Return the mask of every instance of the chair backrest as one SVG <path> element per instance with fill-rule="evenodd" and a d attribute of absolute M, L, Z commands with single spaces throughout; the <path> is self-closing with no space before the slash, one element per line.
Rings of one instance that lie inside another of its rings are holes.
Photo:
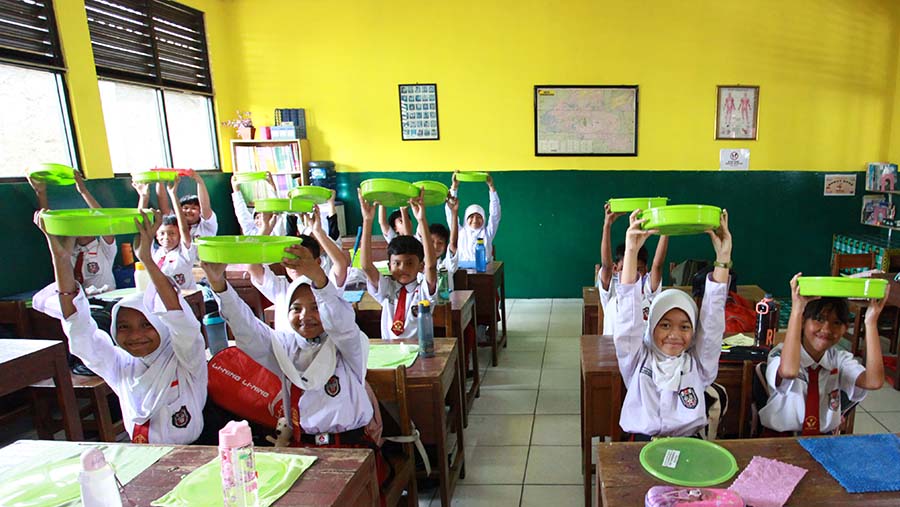
<path fill-rule="evenodd" d="M 839 276 L 841 270 L 848 269 L 856 269 L 860 268 L 867 269 L 873 269 L 876 267 L 875 256 L 875 252 L 871 252 L 859 254 L 840 254 L 833 251 L 831 276 Z"/>
<path fill-rule="evenodd" d="M 0 324 L 9 325 L 13 330 L 16 337 L 23 338 L 30 337 L 32 333 L 28 312 L 24 301 L 0 301 Z"/>
<path fill-rule="evenodd" d="M 366 380 L 378 399 L 386 432 L 396 431 L 389 422 L 394 421 L 400 436 L 411 436 L 413 432 L 408 409 L 405 367 L 401 365 L 394 369 L 367 369 Z M 384 459 L 388 461 L 394 473 L 388 483 L 382 484 L 381 493 L 384 500 L 383 505 L 397 505 L 406 490 L 407 504 L 414 505 L 418 503 L 415 470 L 415 460 L 413 442 L 400 443 L 403 453 L 399 460 L 382 449 Z"/>

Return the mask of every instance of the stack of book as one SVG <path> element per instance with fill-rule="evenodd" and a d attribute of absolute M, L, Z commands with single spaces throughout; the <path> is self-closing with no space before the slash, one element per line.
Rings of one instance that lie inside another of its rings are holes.
<path fill-rule="evenodd" d="M 235 172 L 244 172 L 267 171 L 273 173 L 289 173 L 301 171 L 302 161 L 297 145 L 293 144 L 265 146 L 235 146 Z"/>

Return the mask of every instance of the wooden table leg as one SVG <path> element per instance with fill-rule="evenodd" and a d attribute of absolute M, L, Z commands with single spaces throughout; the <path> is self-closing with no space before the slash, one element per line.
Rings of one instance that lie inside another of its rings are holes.
<path fill-rule="evenodd" d="M 502 344 L 505 349 L 507 346 L 507 327 L 506 318 L 507 314 L 506 310 L 505 277 L 505 268 L 500 272 L 499 281 L 501 313 L 502 325 Z"/>
<path fill-rule="evenodd" d="M 585 410 L 586 400 L 586 394 L 583 373 L 580 377 L 581 434 L 583 483 L 584 493 L 585 507 L 591 507 L 591 451 L 592 445 L 590 433 L 592 414 Z"/>
<path fill-rule="evenodd" d="M 91 390 L 91 401 L 95 411 L 94 413 L 98 426 L 99 437 L 101 441 L 110 442 L 116 442 L 117 437 L 111 415 L 108 400 L 109 392 L 105 389 L 96 388 Z"/>
<path fill-rule="evenodd" d="M 73 441 L 83 441 L 84 437 L 80 417 L 78 404 L 76 399 L 65 352 L 65 347 L 60 343 L 59 347 L 54 347 L 54 375 L 55 389 L 62 416 L 65 429 L 68 440 Z"/>

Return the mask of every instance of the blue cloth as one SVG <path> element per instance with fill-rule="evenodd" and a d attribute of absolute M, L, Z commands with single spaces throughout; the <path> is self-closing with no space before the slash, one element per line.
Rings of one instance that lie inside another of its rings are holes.
<path fill-rule="evenodd" d="M 900 491 L 900 437 L 893 434 L 874 434 L 837 437 L 813 438 L 802 438 L 797 441 L 850 493 Z"/>
<path fill-rule="evenodd" d="M 361 301 L 365 291 L 360 290 L 358 291 L 344 291 L 342 296 L 344 300 L 350 303 L 356 303 Z"/>

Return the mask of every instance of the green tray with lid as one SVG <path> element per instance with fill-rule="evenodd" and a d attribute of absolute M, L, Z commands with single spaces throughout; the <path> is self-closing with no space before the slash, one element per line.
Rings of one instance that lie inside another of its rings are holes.
<path fill-rule="evenodd" d="M 96 236 L 134 234 L 138 231 L 134 222 L 136 218 L 140 223 L 143 219 L 138 208 L 101 208 L 97 209 L 85 208 L 81 209 L 46 210 L 41 213 L 47 233 L 58 236 Z M 152 214 L 147 214 L 148 218 L 152 220 Z"/>
<path fill-rule="evenodd" d="M 287 236 L 229 236 L 206 236 L 198 238 L 196 242 L 200 260 L 213 263 L 240 264 L 267 264 L 281 262 L 284 257 L 293 258 L 294 256 L 284 251 L 285 248 L 302 243 L 302 238 Z"/>
<path fill-rule="evenodd" d="M 315 204 L 320 205 L 327 203 L 331 197 L 331 190 L 327 188 L 318 186 L 306 185 L 291 189 L 288 197 L 295 198 L 300 198 L 308 200 Z"/>
<path fill-rule="evenodd" d="M 464 182 L 483 182 L 487 181 L 488 176 L 488 172 L 478 171 L 466 171 L 456 173 L 456 177 L 457 181 Z"/>
<path fill-rule="evenodd" d="M 629 213 L 637 209 L 646 210 L 650 208 L 662 207 L 667 205 L 668 197 L 635 197 L 633 198 L 615 198 L 609 199 L 610 211 L 616 213 Z"/>
<path fill-rule="evenodd" d="M 408 182 L 400 180 L 384 178 L 374 178 L 361 182 L 360 187 L 363 198 L 372 203 L 377 202 L 386 207 L 397 207 L 408 206 L 408 200 L 417 197 L 419 193 L 419 189 Z"/>
<path fill-rule="evenodd" d="M 75 185 L 74 170 L 72 167 L 63 164 L 51 163 L 42 163 L 33 168 L 28 171 L 28 176 L 36 181 L 42 182 L 46 184 L 61 186 Z"/>
<path fill-rule="evenodd" d="M 877 299 L 884 298 L 888 283 L 888 279 L 874 278 L 830 277 L 832 276 L 814 277 L 800 276 L 798 280 L 800 295 L 806 296 Z"/>
<path fill-rule="evenodd" d="M 447 186 L 440 182 L 428 180 L 421 181 L 415 182 L 412 185 L 417 188 L 424 188 L 424 202 L 426 206 L 436 206 L 443 205 L 446 201 L 449 190 Z"/>
<path fill-rule="evenodd" d="M 717 485 L 729 480 L 738 470 L 736 460 L 731 452 L 719 445 L 712 442 L 695 438 L 681 437 L 666 437 L 656 439 L 645 445 L 640 452 L 639 459 L 644 469 L 653 476 L 664 481 L 681 486 L 702 487 Z"/>
<path fill-rule="evenodd" d="M 708 230 L 718 228 L 720 224 L 721 209 L 715 206 L 703 205 L 674 205 L 647 209 L 642 212 L 641 218 L 648 220 L 642 225 L 645 230 L 658 229 L 660 235 L 676 236 L 702 233 Z"/>
<path fill-rule="evenodd" d="M 254 210 L 258 212 L 272 212 L 276 213 L 281 212 L 304 213 L 312 211 L 314 203 L 310 200 L 299 198 L 261 198 L 254 201 Z"/>
<path fill-rule="evenodd" d="M 165 182 L 174 181 L 177 179 L 178 175 L 177 171 L 171 170 L 153 170 L 151 171 L 146 171 L 134 173 L 132 175 L 132 180 L 137 183 L 146 183 Z"/>
<path fill-rule="evenodd" d="M 257 181 L 266 180 L 268 174 L 267 171 L 256 171 L 252 172 L 238 172 L 234 173 L 235 181 L 239 183 L 248 183 Z"/>

